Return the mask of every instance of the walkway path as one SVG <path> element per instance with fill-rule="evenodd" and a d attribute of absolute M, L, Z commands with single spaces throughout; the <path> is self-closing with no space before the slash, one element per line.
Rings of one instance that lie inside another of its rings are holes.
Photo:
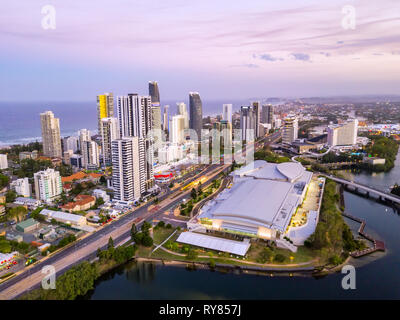
<path fill-rule="evenodd" d="M 306 266 L 314 263 L 318 260 L 316 259 L 307 262 L 292 264 L 284 264 L 286 265 L 278 264 L 266 264 L 258 263 L 250 261 L 246 261 L 233 258 L 225 257 L 221 257 L 215 256 L 217 257 L 211 257 L 207 255 L 199 255 L 198 258 L 202 258 L 221 259 L 228 260 L 244 264 L 252 265 L 262 267 L 279 267 L 283 268 L 288 267 L 288 268 L 293 267 L 297 267 Z M 175 252 L 167 249 L 161 246 L 160 248 L 170 254 L 179 256 L 183 257 L 187 256 L 184 254 Z"/>

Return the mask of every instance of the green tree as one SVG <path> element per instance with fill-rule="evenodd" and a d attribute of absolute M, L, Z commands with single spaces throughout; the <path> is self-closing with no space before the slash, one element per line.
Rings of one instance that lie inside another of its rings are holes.
<path fill-rule="evenodd" d="M 142 240 L 142 244 L 147 247 L 151 247 L 153 244 L 153 237 L 152 239 L 150 235 L 145 234 Z"/>
<path fill-rule="evenodd" d="M 14 202 L 17 196 L 16 192 L 12 190 L 8 190 L 6 193 L 6 201 L 7 203 L 11 203 Z"/>
<path fill-rule="evenodd" d="M 110 237 L 108 241 L 108 249 L 113 248 L 114 248 L 114 242 L 111 236 Z"/>
<path fill-rule="evenodd" d="M 0 190 L 7 186 L 9 182 L 9 177 L 5 175 L 1 174 L 0 175 Z"/>
<path fill-rule="evenodd" d="M 192 188 L 191 193 L 191 197 L 192 199 L 196 199 L 197 197 L 197 192 L 195 188 Z"/>

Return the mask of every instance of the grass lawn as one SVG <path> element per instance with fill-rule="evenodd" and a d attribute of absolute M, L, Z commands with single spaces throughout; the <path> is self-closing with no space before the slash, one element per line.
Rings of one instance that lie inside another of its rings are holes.
<path fill-rule="evenodd" d="M 175 230 L 176 229 L 172 228 L 169 229 L 165 227 L 158 227 L 153 229 L 153 236 L 154 244 L 157 245 L 161 244 L 164 240 L 168 238 Z"/>
<path fill-rule="evenodd" d="M 274 261 L 271 263 L 278 264 L 282 264 L 282 265 L 291 263 L 291 264 L 308 262 L 316 258 L 316 252 L 308 248 L 302 246 L 298 248 L 296 254 L 286 249 L 274 248 L 274 254 L 280 254 L 286 257 L 285 262 L 281 263 Z M 247 255 L 248 255 L 248 261 L 258 262 L 257 260 L 261 252 L 266 246 L 266 244 L 253 242 L 255 243 L 252 243 Z M 294 259 L 290 259 L 291 256 Z"/>

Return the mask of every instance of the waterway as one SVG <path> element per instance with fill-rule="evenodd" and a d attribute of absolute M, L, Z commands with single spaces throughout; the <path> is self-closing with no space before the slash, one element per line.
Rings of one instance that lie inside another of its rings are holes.
<path fill-rule="evenodd" d="M 400 273 L 398 267 L 400 263 L 400 241 L 399 237 L 400 223 L 400 217 L 395 209 L 369 199 L 358 196 L 348 192 L 344 192 L 346 211 L 367 221 L 366 232 L 378 239 L 384 240 L 388 251 L 384 253 L 378 252 L 359 259 L 351 259 L 349 263 L 356 267 L 356 290 L 344 290 L 341 284 L 344 274 L 337 273 L 318 278 L 307 276 L 275 276 L 227 273 L 202 269 L 192 271 L 179 267 L 165 266 L 148 263 L 131 262 L 105 275 L 97 281 L 95 288 L 83 298 L 88 299 L 400 299 Z M 396 182 L 400 182 L 400 154 L 396 161 L 396 167 L 389 172 L 372 175 L 365 173 L 351 173 L 354 180 L 367 184 L 386 191 Z M 346 220 L 355 231 L 358 226 L 355 222 Z"/>

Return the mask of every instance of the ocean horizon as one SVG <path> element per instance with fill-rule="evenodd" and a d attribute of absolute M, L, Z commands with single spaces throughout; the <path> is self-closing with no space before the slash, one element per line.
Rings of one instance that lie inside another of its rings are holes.
<path fill-rule="evenodd" d="M 0 147 L 10 146 L 16 144 L 26 144 L 30 142 L 41 141 L 40 113 L 50 110 L 54 113 L 55 117 L 60 119 L 60 131 L 61 137 L 73 135 L 77 135 L 78 130 L 85 128 L 95 133 L 97 132 L 97 105 L 95 99 L 93 102 L 89 101 L 75 102 L 60 101 L 54 102 L 49 101 L 39 102 L 0 102 L 1 117 L 0 118 Z M 214 116 L 218 114 L 222 114 L 222 103 L 230 103 L 233 105 L 233 111 L 238 111 L 242 105 L 249 104 L 250 99 L 237 100 L 203 100 L 203 116 Z M 160 102 L 163 110 L 164 105 L 169 105 L 170 116 L 176 114 L 176 103 L 183 101 L 188 107 L 190 102 L 183 100 L 165 100 Z"/>

